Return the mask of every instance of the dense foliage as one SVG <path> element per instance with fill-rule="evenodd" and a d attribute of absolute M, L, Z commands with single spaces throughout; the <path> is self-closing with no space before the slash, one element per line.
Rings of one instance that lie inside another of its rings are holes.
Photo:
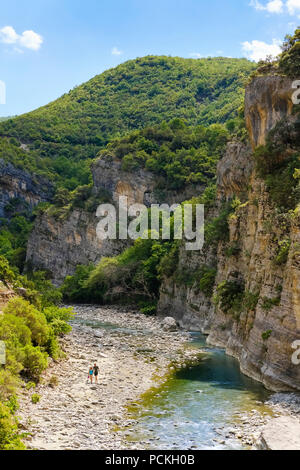
<path fill-rule="evenodd" d="M 300 26 L 293 35 L 287 35 L 283 44 L 282 49 L 282 53 L 279 60 L 279 67 L 280 71 L 284 72 L 285 74 L 295 78 L 299 78 L 300 74 Z"/>
<path fill-rule="evenodd" d="M 177 189 L 187 184 L 198 183 L 206 184 L 215 177 L 217 163 L 224 150 L 230 134 L 226 127 L 217 123 L 206 128 L 202 126 L 192 127 L 187 126 L 184 121 L 177 118 L 172 120 L 169 124 L 164 122 L 159 125 L 146 128 L 140 131 L 136 131 L 123 138 L 113 140 L 106 149 L 100 152 L 100 156 L 109 156 L 122 159 L 122 169 L 129 171 L 144 168 L 157 174 L 160 178 L 156 184 L 162 188 Z"/>
<path fill-rule="evenodd" d="M 288 34 L 285 37 L 282 47 L 281 46 L 282 51 L 277 57 L 269 56 L 264 60 L 261 60 L 258 64 L 258 68 L 254 71 L 252 75 L 263 75 L 272 73 L 273 74 L 279 74 L 286 75 L 292 78 L 299 78 L 300 72 L 300 26 L 295 31 L 293 35 Z"/>
<path fill-rule="evenodd" d="M 124 63 L 97 76 L 88 82 L 74 89 L 57 100 L 37 110 L 19 117 L 0 122 L 0 136 L 15 138 L 11 142 L 5 139 L 0 146 L 0 156 L 31 170 L 37 166 L 42 173 L 73 191 L 77 185 L 89 184 L 89 162 L 112 138 L 124 135 L 129 131 L 160 123 L 163 120 L 169 121 L 176 117 L 185 119 L 191 124 L 209 125 L 215 123 L 223 123 L 237 117 L 237 111 L 242 103 L 244 91 L 244 81 L 254 68 L 254 64 L 244 59 L 210 58 L 202 60 L 149 56 Z M 28 145 L 27 152 L 17 148 L 22 143 Z"/>
<path fill-rule="evenodd" d="M 6 354 L 6 362 L 5 367 L 0 367 L 0 450 L 24 449 L 15 413 L 18 408 L 17 396 L 18 388 L 22 379 L 32 384 L 39 381 L 40 375 L 48 367 L 48 357 L 52 357 L 55 361 L 63 355 L 57 338 L 69 332 L 70 330 L 69 322 L 73 315 L 72 309 L 60 308 L 56 305 L 63 299 L 61 293 L 53 287 L 52 283 L 46 279 L 44 273 L 35 273 L 28 277 L 22 277 L 18 275 L 10 268 L 6 259 L 0 255 L 0 289 L 5 285 L 17 289 L 21 287 L 23 297 L 15 297 L 11 299 L 0 316 L 0 341 L 5 342 Z"/>
<path fill-rule="evenodd" d="M 133 245 L 116 257 L 103 258 L 97 266 L 78 266 L 74 275 L 66 278 L 61 290 L 66 300 L 81 302 L 91 301 L 103 303 L 116 302 L 129 302 L 139 304 L 145 313 L 155 313 L 155 306 L 158 300 L 160 286 L 163 277 L 173 277 L 177 282 L 181 282 L 184 277 L 206 295 L 210 297 L 212 293 L 216 271 L 214 267 L 202 266 L 196 271 L 191 272 L 187 269 L 183 277 L 178 265 L 180 246 L 181 242 L 173 239 L 173 217 L 171 217 L 171 239 L 167 240 L 138 239 Z M 204 204 L 208 210 L 215 200 L 216 187 L 212 185 L 207 187 L 202 196 L 183 203 Z M 228 217 L 229 211 L 223 217 Z M 216 235 L 220 238 L 220 232 Z"/>
<path fill-rule="evenodd" d="M 300 162 L 300 129 L 298 123 L 291 125 L 286 122 L 286 120 L 281 120 L 268 135 L 266 145 L 258 147 L 255 151 L 254 155 L 259 176 L 264 179 L 271 198 L 277 207 L 284 211 L 295 208 L 300 201 L 300 180 L 299 176 Z"/>

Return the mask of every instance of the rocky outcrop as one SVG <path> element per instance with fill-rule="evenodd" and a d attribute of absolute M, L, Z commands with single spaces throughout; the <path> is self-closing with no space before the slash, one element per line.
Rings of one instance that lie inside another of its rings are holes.
<path fill-rule="evenodd" d="M 16 168 L 11 164 L 6 162 L 2 159 L 0 159 L 0 217 L 8 217 L 9 215 L 6 210 L 8 203 L 13 200 L 19 200 L 18 204 L 25 206 L 30 209 L 31 209 L 40 202 L 50 201 L 53 194 L 53 186 L 45 179 L 31 175 L 25 171 Z"/>
<path fill-rule="evenodd" d="M 181 286 L 173 279 L 165 279 L 162 286 L 159 307 L 161 315 L 173 315 L 184 327 L 200 330 L 209 333 L 208 342 L 226 349 L 227 353 L 238 358 L 244 373 L 264 383 L 267 388 L 278 391 L 300 390 L 300 366 L 292 363 L 293 342 L 300 338 L 300 210 L 287 214 L 280 213 L 273 204 L 264 182 L 257 176 L 250 145 L 234 142 L 228 145 L 226 153 L 219 163 L 217 176 L 218 192 L 217 207 L 234 197 L 238 197 L 237 207 L 229 219 L 229 241 L 220 242 L 215 253 L 206 247 L 201 253 L 186 254 L 181 249 L 179 263 L 189 268 L 191 260 L 196 268 L 202 264 L 211 265 L 215 255 L 217 267 L 217 273 L 214 291 L 214 302 L 197 290 L 197 286 Z M 292 120 L 291 81 L 277 76 L 272 77 L 257 77 L 246 89 L 246 121 L 253 148 L 266 142 L 267 133 L 282 119 Z M 243 287 L 243 296 L 249 300 L 241 305 L 240 312 L 234 315 L 223 311 L 217 296 L 219 285 L 224 281 L 238 283 Z M 283 262 L 275 263 L 282 242 L 286 242 L 289 246 L 288 256 Z"/>
<path fill-rule="evenodd" d="M 230 281 L 237 279 L 243 283 L 248 296 L 257 297 L 257 304 L 243 309 L 239 317 L 235 318 L 223 312 L 220 307 L 216 307 L 212 319 L 208 341 L 212 344 L 226 348 L 227 353 L 238 358 L 243 372 L 264 383 L 267 388 L 280 391 L 300 388 L 300 367 L 292 363 L 292 343 L 300 337 L 299 319 L 300 269 L 298 248 L 300 241 L 300 217 L 296 214 L 290 227 L 279 217 L 274 217 L 274 208 L 270 202 L 263 183 L 253 178 L 251 182 L 252 187 L 248 202 L 241 205 L 230 219 L 230 237 L 229 246 L 235 243 L 239 251 L 234 255 L 229 256 L 224 243 L 220 245 L 218 251 L 218 270 L 216 286 L 225 280 Z M 276 265 L 275 260 L 281 240 L 290 240 L 289 256 L 286 264 Z"/>
<path fill-rule="evenodd" d="M 45 270 L 49 272 L 55 284 L 60 284 L 66 276 L 74 273 L 77 265 L 97 264 L 103 256 L 111 256 L 119 254 L 125 246 L 125 242 L 105 240 L 103 241 L 98 238 L 96 232 L 96 228 L 99 221 L 94 214 L 91 214 L 82 210 L 76 209 L 60 217 L 56 215 L 51 215 L 51 211 L 37 217 L 34 229 L 29 239 L 27 250 L 27 266 L 38 269 Z"/>
<path fill-rule="evenodd" d="M 300 450 L 300 428 L 299 419 L 294 417 L 286 416 L 282 416 L 272 420 L 266 425 L 261 434 L 258 444 L 259 449 L 264 450 L 294 450 Z"/>
<path fill-rule="evenodd" d="M 0 314 L 2 313 L 5 307 L 11 298 L 12 299 L 16 295 L 14 291 L 10 288 L 8 288 L 5 286 L 0 282 Z"/>
<path fill-rule="evenodd" d="M 99 220 L 94 213 L 90 213 L 80 209 L 74 209 L 66 212 L 61 216 L 54 216 L 51 209 L 37 218 L 34 229 L 29 239 L 26 263 L 31 267 L 49 271 L 55 283 L 60 284 L 67 275 L 72 275 L 79 264 L 97 264 L 102 257 L 118 255 L 128 245 L 128 241 L 110 240 L 100 241 L 97 236 L 96 229 Z M 92 165 L 93 181 L 93 191 L 94 197 L 105 192 L 118 208 L 119 196 L 127 196 L 129 205 L 136 203 L 144 204 L 149 207 L 152 203 L 179 203 L 192 197 L 195 191 L 201 193 L 204 188 L 200 186 L 189 186 L 179 193 L 175 191 L 156 191 L 156 179 L 153 174 L 142 169 L 131 172 L 122 171 L 121 160 L 113 159 L 108 155 L 98 160 Z"/>
<path fill-rule="evenodd" d="M 176 190 L 157 189 L 157 176 L 150 172 L 142 168 L 130 172 L 122 170 L 122 161 L 107 154 L 94 162 L 92 166 L 93 179 L 94 185 L 93 190 L 96 195 L 99 191 L 104 190 L 108 192 L 114 202 L 118 204 L 120 196 L 127 196 L 129 204 L 139 203 L 149 207 L 153 204 L 169 203 L 170 205 L 182 202 L 191 198 L 196 194 L 202 193 L 205 187 L 200 185 L 193 185 L 187 186 L 180 191 Z"/>
<path fill-rule="evenodd" d="M 277 75 L 259 76 L 253 79 L 246 88 L 245 103 L 245 116 L 251 142 L 253 148 L 265 144 L 268 133 L 280 120 L 292 114 L 293 105 L 291 97 L 294 91 L 292 88 L 292 80 L 288 78 Z"/>
<path fill-rule="evenodd" d="M 165 278 L 161 286 L 158 307 L 159 316 L 171 316 L 175 318 L 178 323 L 182 328 L 193 331 L 200 331 L 204 333 L 208 333 L 211 322 L 211 316 L 213 312 L 211 300 L 207 295 L 200 291 L 197 285 L 186 283 L 178 279 L 173 277 L 169 278 Z M 212 247 L 200 253 L 197 251 L 186 251 L 182 246 L 179 255 L 179 260 L 178 271 L 184 273 L 189 272 L 194 272 L 203 265 L 212 267 L 216 266 L 216 250 Z"/>

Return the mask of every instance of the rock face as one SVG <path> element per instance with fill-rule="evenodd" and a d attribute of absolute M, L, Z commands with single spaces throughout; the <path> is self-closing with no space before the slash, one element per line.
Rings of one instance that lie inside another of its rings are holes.
<path fill-rule="evenodd" d="M 79 209 L 75 209 L 64 215 L 55 217 L 49 211 L 40 216 L 36 221 L 34 229 L 30 237 L 27 250 L 27 263 L 32 267 L 49 271 L 52 275 L 54 282 L 59 285 L 67 275 L 72 275 L 78 264 L 98 263 L 103 256 L 113 256 L 119 254 L 128 245 L 128 241 L 110 240 L 102 241 L 97 238 L 96 229 L 99 220 L 96 215 Z M 132 173 L 121 170 L 121 160 L 113 159 L 108 155 L 96 161 L 92 166 L 94 195 L 98 195 L 100 191 L 105 191 L 117 206 L 120 196 L 127 196 L 129 205 L 136 203 L 144 204 L 149 207 L 152 203 L 166 203 L 170 204 L 179 203 L 192 197 L 194 193 L 201 193 L 204 188 L 200 186 L 190 186 L 180 193 L 173 191 L 155 191 L 156 180 L 153 174 L 141 169 Z"/>
<path fill-rule="evenodd" d="M 86 265 L 92 263 L 97 264 L 103 256 L 111 256 L 119 254 L 125 247 L 125 242 L 110 241 L 106 240 L 102 241 L 97 237 L 96 228 L 99 221 L 96 216 L 87 212 L 80 210 L 73 210 L 64 217 L 59 218 L 46 213 L 37 218 L 34 229 L 29 239 L 27 250 L 27 257 L 26 261 L 29 266 L 33 266 L 37 269 L 46 270 L 50 272 L 55 284 L 59 285 L 67 275 L 73 274 L 77 265 L 81 264 Z"/>
<path fill-rule="evenodd" d="M 166 316 L 171 315 L 178 323 L 181 327 L 189 330 L 200 331 L 204 333 L 208 333 L 213 311 L 211 300 L 194 285 L 187 285 L 171 279 L 164 279 L 160 292 L 160 296 L 159 300 L 158 309 L 160 316 Z M 179 256 L 179 264 L 178 269 L 184 272 L 188 270 L 196 270 L 203 265 L 208 265 L 214 268 L 216 261 L 216 250 L 212 247 L 204 253 L 196 251 L 186 251 L 182 246 Z"/>
<path fill-rule="evenodd" d="M 18 204 L 24 204 L 31 209 L 36 205 L 41 202 L 49 201 L 53 194 L 53 187 L 48 181 L 40 177 L 36 177 L 31 175 L 25 171 L 16 168 L 11 164 L 6 162 L 2 159 L 0 159 L 0 217 L 7 217 L 8 215 L 5 210 L 5 208 L 10 201 L 18 199 L 21 202 Z"/>
<path fill-rule="evenodd" d="M 201 330 L 209 334 L 209 343 L 225 348 L 228 354 L 235 356 L 240 361 L 242 372 L 264 383 L 267 388 L 276 391 L 300 390 L 300 366 L 293 364 L 292 357 L 294 351 L 291 344 L 300 338 L 300 212 L 296 210 L 291 218 L 277 212 L 266 189 L 264 181 L 258 178 L 249 146 L 234 142 L 228 145 L 227 152 L 218 165 L 218 207 L 223 202 L 235 196 L 242 201 L 229 220 L 229 242 L 220 242 L 214 253 L 212 246 L 202 252 L 189 255 L 181 250 L 179 264 L 188 267 L 191 263 L 197 268 L 203 264 L 210 265 L 216 260 L 217 273 L 214 291 L 216 296 L 218 284 L 225 281 L 240 282 L 244 287 L 244 291 L 252 302 L 236 317 L 223 311 L 194 286 L 179 285 L 172 279 L 165 279 L 162 286 L 159 308 L 162 315 L 172 314 L 183 327 Z M 246 119 L 253 146 L 264 143 L 268 132 L 281 118 L 290 116 L 292 105 L 290 98 L 291 82 L 277 77 L 257 77 L 246 90 Z M 275 260 L 281 243 L 284 239 L 289 241 L 290 247 L 286 263 L 276 264 Z"/>
<path fill-rule="evenodd" d="M 92 168 L 94 187 L 94 193 L 96 194 L 101 190 L 107 191 L 111 196 L 114 202 L 117 204 L 120 196 L 127 196 L 128 200 L 128 204 L 132 204 L 137 203 L 146 205 L 148 208 L 152 204 L 159 204 L 164 203 L 173 204 L 177 204 L 189 199 L 195 195 L 204 191 L 205 187 L 198 185 L 191 185 L 186 187 L 181 191 L 156 189 L 157 178 L 154 174 L 143 169 L 138 169 L 132 172 L 122 170 L 122 161 L 118 159 L 114 158 L 109 155 L 104 155 L 93 164 Z"/>
<path fill-rule="evenodd" d="M 246 89 L 245 102 L 245 112 L 246 122 L 250 138 L 253 148 L 265 144 L 265 140 L 268 133 L 275 125 L 279 121 L 292 113 L 293 105 L 291 98 L 294 91 L 292 88 L 292 80 L 284 77 L 274 75 L 272 76 L 260 76 L 253 79 Z"/>

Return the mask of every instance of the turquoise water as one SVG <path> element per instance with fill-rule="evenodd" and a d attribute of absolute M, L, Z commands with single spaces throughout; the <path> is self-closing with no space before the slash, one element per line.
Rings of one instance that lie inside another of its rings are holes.
<path fill-rule="evenodd" d="M 203 361 L 198 365 L 178 371 L 159 388 L 145 395 L 137 408 L 130 412 L 134 422 L 131 428 L 132 434 L 125 439 L 133 442 L 142 441 L 147 449 L 241 449 L 245 448 L 237 438 L 226 438 L 226 429 L 238 421 L 238 413 L 255 409 L 263 413 L 269 410 L 262 404 L 270 395 L 263 386 L 240 373 L 238 361 L 225 355 L 224 351 L 214 348 L 208 348 L 202 335 L 196 333 L 191 335 L 191 342 L 194 348 L 204 348 L 207 353 Z"/>
<path fill-rule="evenodd" d="M 160 386 L 146 393 L 138 403 L 129 409 L 129 417 L 133 423 L 124 430 L 124 438 L 131 443 L 140 442 L 145 449 L 175 449 L 179 450 L 190 449 L 234 449 L 239 450 L 247 448 L 240 440 L 229 435 L 228 428 L 239 422 L 239 414 L 245 412 L 256 410 L 263 414 L 272 412 L 264 403 L 271 395 L 261 384 L 241 374 L 237 360 L 226 355 L 223 350 L 207 346 L 205 337 L 199 333 L 191 333 L 187 346 L 200 350 L 205 353 L 197 365 L 178 370 Z M 83 319 L 77 316 L 73 323 L 89 326 L 96 329 L 111 330 L 127 335 L 152 334 L 146 330 L 139 331 L 129 328 L 121 328 L 115 324 Z"/>

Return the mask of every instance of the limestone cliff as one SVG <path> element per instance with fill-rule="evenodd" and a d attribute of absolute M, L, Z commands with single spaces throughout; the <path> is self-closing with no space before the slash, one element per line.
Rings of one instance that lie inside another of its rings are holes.
<path fill-rule="evenodd" d="M 113 256 L 118 254 L 127 246 L 129 242 L 109 240 L 102 241 L 97 238 L 96 229 L 99 220 L 96 216 L 96 209 L 93 213 L 78 209 L 64 212 L 62 215 L 56 214 L 56 216 L 51 209 L 37 218 L 34 229 L 29 239 L 26 263 L 32 267 L 49 271 L 55 283 L 60 284 L 67 275 L 72 275 L 78 264 L 98 263 L 103 256 Z M 153 203 L 179 203 L 191 197 L 194 193 L 204 191 L 201 186 L 191 186 L 186 188 L 180 193 L 173 191 L 156 191 L 156 180 L 153 174 L 142 169 L 132 172 L 122 171 L 121 160 L 113 159 L 108 155 L 95 161 L 92 166 L 93 182 L 93 192 L 95 199 L 103 190 L 118 207 L 118 200 L 120 196 L 127 196 L 128 204 L 139 203 L 149 206 Z"/>
<path fill-rule="evenodd" d="M 1 159 L 0 160 L 0 217 L 7 217 L 8 215 L 5 209 L 8 203 L 13 200 L 18 200 L 20 206 L 24 205 L 30 209 L 31 209 L 36 205 L 41 202 L 49 201 L 51 199 L 53 191 L 52 185 L 45 179 L 31 175 L 27 172 L 14 167 L 12 164 L 8 163 Z"/>
<path fill-rule="evenodd" d="M 218 165 L 218 194 L 217 209 L 226 200 L 237 197 L 240 201 L 229 219 L 229 241 L 221 241 L 216 248 L 217 270 L 213 300 L 198 291 L 196 285 L 186 287 L 178 284 L 172 279 L 165 279 L 161 289 L 159 308 L 161 314 L 173 314 L 185 328 L 195 328 L 209 334 L 208 341 L 212 344 L 224 347 L 228 353 L 238 358 L 244 373 L 262 382 L 271 390 L 300 390 L 300 366 L 292 364 L 292 343 L 300 337 L 300 214 L 298 209 L 290 214 L 278 212 L 271 199 L 264 182 L 256 173 L 250 145 L 234 142 L 229 144 L 225 155 Z M 257 78 L 246 88 L 246 121 L 253 148 L 264 143 L 268 132 L 283 118 L 292 119 L 291 82 L 278 76 Z M 239 313 L 234 315 L 227 313 L 218 298 L 218 286 L 225 282 L 240 285 L 245 297 L 249 301 L 242 303 Z M 196 267 L 202 264 L 212 265 L 212 248 L 201 253 L 192 253 L 193 262 Z M 287 259 L 282 263 L 276 263 L 276 258 L 281 242 L 290 244 Z M 188 266 L 185 259 L 187 255 L 181 251 L 180 262 Z"/>

